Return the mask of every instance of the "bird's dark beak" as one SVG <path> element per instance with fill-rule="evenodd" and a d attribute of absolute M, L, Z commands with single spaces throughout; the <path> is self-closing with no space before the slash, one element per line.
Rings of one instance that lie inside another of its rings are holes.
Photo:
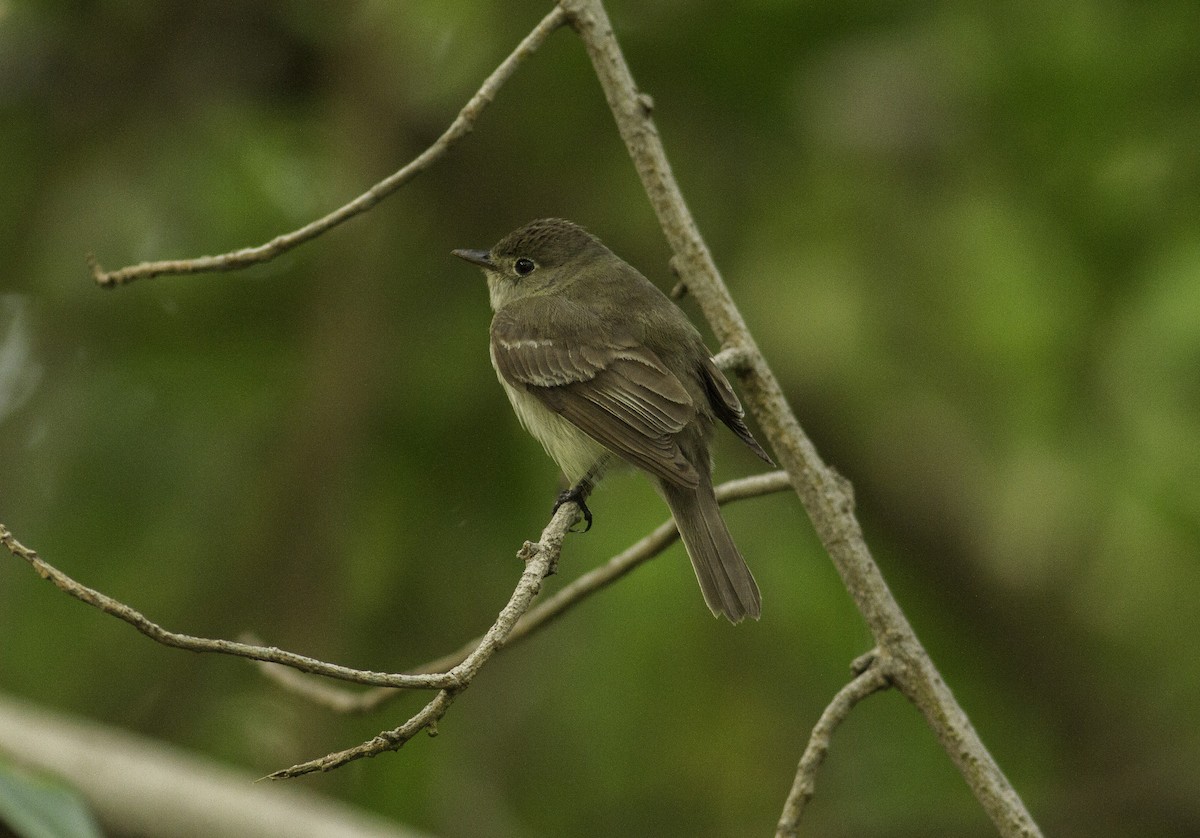
<path fill-rule="evenodd" d="M 491 261 L 489 251 L 483 250 L 461 249 L 452 250 L 452 255 L 456 256 L 468 262 L 489 270 L 496 270 L 496 265 Z"/>

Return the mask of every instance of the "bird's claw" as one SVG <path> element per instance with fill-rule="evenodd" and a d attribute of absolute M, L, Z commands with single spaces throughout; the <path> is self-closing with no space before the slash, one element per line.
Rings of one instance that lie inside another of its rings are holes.
<path fill-rule="evenodd" d="M 585 533 L 591 529 L 593 521 L 593 516 L 585 501 L 588 489 L 581 485 L 577 485 L 559 492 L 552 513 L 556 513 L 561 506 L 569 502 L 575 503 L 578 507 L 585 523 L 585 527 L 582 531 L 578 531 L 573 528 L 569 531 Z"/>

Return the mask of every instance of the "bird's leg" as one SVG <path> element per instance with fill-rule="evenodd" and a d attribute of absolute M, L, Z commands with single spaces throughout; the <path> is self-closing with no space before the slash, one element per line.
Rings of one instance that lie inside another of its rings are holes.
<path fill-rule="evenodd" d="M 592 526 L 593 517 L 586 503 L 586 498 L 594 487 L 592 483 L 585 478 L 581 480 L 569 488 L 565 489 L 558 494 L 554 505 L 553 512 L 557 511 L 563 504 L 570 502 L 576 503 L 585 522 L 585 529 L 581 532 L 587 532 Z"/>
<path fill-rule="evenodd" d="M 575 502 L 579 508 L 585 524 L 584 532 L 590 531 L 593 521 L 593 516 L 586 503 L 587 499 L 607 464 L 609 458 L 607 454 L 589 469 L 585 475 L 574 485 L 560 492 L 556 499 L 552 514 L 558 510 L 564 503 Z"/>

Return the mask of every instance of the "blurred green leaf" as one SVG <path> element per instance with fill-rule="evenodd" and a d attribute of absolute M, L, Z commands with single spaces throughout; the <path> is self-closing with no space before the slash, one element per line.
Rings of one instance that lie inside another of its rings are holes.
<path fill-rule="evenodd" d="M 0 760 L 0 823 L 7 827 L 18 838 L 102 838 L 102 834 L 86 803 L 73 789 L 55 781 L 32 775 Z"/>

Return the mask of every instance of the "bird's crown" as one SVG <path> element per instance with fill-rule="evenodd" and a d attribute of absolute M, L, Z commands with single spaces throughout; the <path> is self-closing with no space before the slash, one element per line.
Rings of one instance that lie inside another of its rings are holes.
<path fill-rule="evenodd" d="M 550 266 L 562 263 L 584 251 L 597 247 L 604 248 L 597 238 L 575 223 L 560 218 L 548 218 L 533 221 L 510 233 L 493 247 L 492 255 L 496 257 L 524 257 L 532 259 L 542 266 Z"/>

